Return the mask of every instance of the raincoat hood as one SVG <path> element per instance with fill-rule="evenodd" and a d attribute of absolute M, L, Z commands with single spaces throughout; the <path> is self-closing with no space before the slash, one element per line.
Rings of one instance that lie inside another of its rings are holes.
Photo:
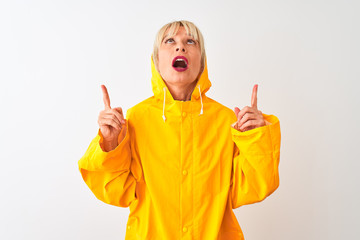
<path fill-rule="evenodd" d="M 174 103 L 175 101 L 168 88 L 161 76 L 159 72 L 157 71 L 152 56 L 151 58 L 151 66 L 152 76 L 151 80 L 152 84 L 152 88 L 155 98 L 163 102 L 163 118 L 166 122 L 166 103 Z M 200 76 L 194 89 L 193 90 L 190 101 L 193 102 L 200 101 L 201 105 L 200 114 L 203 114 L 203 98 L 211 86 L 211 83 L 208 77 L 207 62 L 205 59 L 204 69 Z"/>

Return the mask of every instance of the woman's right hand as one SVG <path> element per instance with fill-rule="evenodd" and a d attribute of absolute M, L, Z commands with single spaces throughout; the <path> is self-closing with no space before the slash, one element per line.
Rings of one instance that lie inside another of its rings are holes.
<path fill-rule="evenodd" d="M 120 107 L 111 109 L 110 104 L 110 100 L 109 95 L 107 89 L 105 85 L 101 85 L 102 90 L 103 94 L 103 98 L 105 109 L 101 111 L 98 118 L 98 122 L 104 141 L 103 140 L 104 146 L 104 150 L 109 151 L 115 149 L 118 144 L 118 137 L 120 133 L 126 122 L 123 116 L 122 108 Z"/>

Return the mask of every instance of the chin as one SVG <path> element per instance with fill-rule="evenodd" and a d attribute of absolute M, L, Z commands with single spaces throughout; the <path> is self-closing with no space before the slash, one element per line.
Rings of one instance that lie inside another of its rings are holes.
<path fill-rule="evenodd" d="M 189 84 L 193 83 L 196 79 L 190 78 L 186 76 L 177 76 L 173 77 L 167 82 L 175 84 L 177 83 L 182 84 Z M 189 80 L 189 79 L 193 79 L 194 80 Z"/>

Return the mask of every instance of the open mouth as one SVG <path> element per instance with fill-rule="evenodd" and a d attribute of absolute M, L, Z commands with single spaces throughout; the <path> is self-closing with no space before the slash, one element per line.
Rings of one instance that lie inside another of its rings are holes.
<path fill-rule="evenodd" d="M 172 66 L 176 71 L 181 72 L 187 70 L 188 66 L 188 60 L 183 56 L 178 56 L 173 59 Z"/>

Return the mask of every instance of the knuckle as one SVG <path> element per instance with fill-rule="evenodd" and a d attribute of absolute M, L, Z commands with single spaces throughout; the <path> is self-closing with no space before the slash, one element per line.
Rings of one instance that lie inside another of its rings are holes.
<path fill-rule="evenodd" d="M 244 121 L 248 121 L 250 116 L 248 115 L 250 114 L 246 113 L 243 118 L 244 118 Z"/>
<path fill-rule="evenodd" d="M 112 113 L 115 115 L 118 115 L 119 113 L 116 109 L 112 109 Z"/>

